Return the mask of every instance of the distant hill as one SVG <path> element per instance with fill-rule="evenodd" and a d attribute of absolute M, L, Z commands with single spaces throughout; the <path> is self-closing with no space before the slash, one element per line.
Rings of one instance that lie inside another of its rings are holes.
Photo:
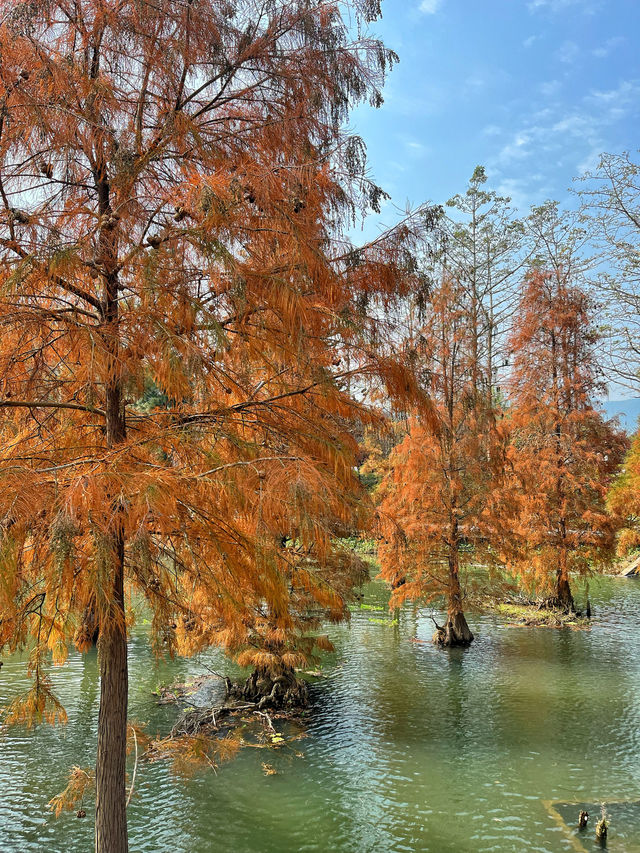
<path fill-rule="evenodd" d="M 635 432 L 638 428 L 638 419 L 640 416 L 640 398 L 630 398 L 632 399 L 606 401 L 603 405 L 605 411 L 608 419 L 618 415 L 621 426 L 630 434 Z"/>

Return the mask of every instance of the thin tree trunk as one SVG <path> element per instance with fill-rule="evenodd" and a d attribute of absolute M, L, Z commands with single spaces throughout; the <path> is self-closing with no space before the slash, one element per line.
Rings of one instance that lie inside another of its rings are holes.
<path fill-rule="evenodd" d="M 560 397 L 557 347 L 555 332 L 551 330 L 551 346 L 553 366 L 553 397 L 555 410 L 557 416 L 555 426 L 557 463 L 558 471 L 557 486 L 556 486 L 558 506 L 562 507 L 564 503 L 564 483 L 561 438 L 562 434 L 560 412 Z M 569 582 L 566 539 L 567 533 L 566 520 L 563 516 L 560 520 L 560 529 L 561 539 L 556 577 L 556 596 L 552 603 L 566 612 L 574 611 L 574 604 Z"/>
<path fill-rule="evenodd" d="M 449 564 L 449 578 L 447 624 L 436 631 L 433 638 L 436 644 L 447 647 L 460 646 L 466 647 L 473 642 L 474 636 L 467 623 L 462 606 L 462 593 L 459 578 L 459 563 L 457 541 L 449 546 L 448 560 Z"/>
<path fill-rule="evenodd" d="M 124 599 L 125 535 L 122 504 L 117 495 L 112 495 L 111 518 L 106 531 L 112 554 L 112 588 L 102 592 L 104 598 L 99 610 L 100 703 L 96 768 L 96 810 L 95 853 L 128 853 L 126 810 L 126 748 L 128 691 L 127 640 Z M 109 450 L 126 441 L 126 422 L 123 402 L 120 357 L 119 310 L 119 284 L 117 268 L 117 234 L 111 214 L 110 188 L 105 162 L 98 157 L 95 174 L 102 224 L 99 236 L 99 252 L 103 276 L 103 313 L 102 336 L 106 358 L 105 417 L 106 444 Z"/>
<path fill-rule="evenodd" d="M 99 628 L 100 698 L 96 768 L 96 808 L 95 847 L 96 853 L 128 853 L 128 842 L 126 812 L 126 745 L 128 689 L 127 640 L 124 594 L 125 536 L 120 502 L 115 498 L 109 535 L 112 554 L 112 588 L 105 591 L 105 604 L 102 609 Z M 107 338 L 107 344 L 110 348 L 112 378 L 106 389 L 106 434 L 108 447 L 112 447 L 124 441 L 126 432 L 121 403 L 121 384 L 117 374 L 117 338 L 114 334 L 112 339 Z M 113 291 L 109 286 L 106 302 L 108 308 L 107 317 L 118 310 L 110 298 Z"/>
<path fill-rule="evenodd" d="M 126 748 L 128 681 L 127 648 L 124 601 L 124 541 L 121 534 L 116 543 L 116 553 L 114 557 L 113 590 L 113 607 L 108 619 L 102 624 L 99 642 L 100 700 L 96 770 L 96 806 L 95 845 L 96 853 L 128 853 L 128 844 L 126 814 Z"/>

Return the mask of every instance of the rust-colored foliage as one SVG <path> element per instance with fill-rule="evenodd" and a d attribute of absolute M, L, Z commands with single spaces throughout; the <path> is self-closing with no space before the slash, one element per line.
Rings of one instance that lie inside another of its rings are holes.
<path fill-rule="evenodd" d="M 68 784 L 62 792 L 51 799 L 47 805 L 52 810 L 56 817 L 59 817 L 63 811 L 75 811 L 78 807 L 84 805 L 84 798 L 92 794 L 95 786 L 95 775 L 92 769 L 75 766 L 70 770 Z"/>
<path fill-rule="evenodd" d="M 348 376 L 359 371 L 408 398 L 415 390 L 393 359 L 377 359 L 374 346 L 381 324 L 366 314 L 367 305 L 387 306 L 399 286 L 406 229 L 356 252 L 337 237 L 357 206 L 377 205 L 380 193 L 365 178 L 362 144 L 340 130 L 350 105 L 363 97 L 380 104 L 379 84 L 394 56 L 366 34 L 365 23 L 379 12 L 376 2 L 354 2 L 348 24 L 342 5 L 320 2 L 179 2 L 132 0 L 24 3 L 4 1 L 0 27 L 0 440 L 0 645 L 15 648 L 35 636 L 40 662 L 47 648 L 61 662 L 73 634 L 85 646 L 92 634 L 80 625 L 89 613 L 99 627 L 102 689 L 97 773 L 98 837 L 109 829 L 101 803 L 103 761 L 111 767 L 110 791 L 122 812 L 111 828 L 111 851 L 126 848 L 122 815 L 126 713 L 126 595 L 139 591 L 153 612 L 153 635 L 158 649 L 189 654 L 213 642 L 239 655 L 247 666 L 295 666 L 308 657 L 319 618 L 343 618 L 346 596 L 363 575 L 360 562 L 331 543 L 336 524 L 356 525 L 360 514 L 351 423 L 377 420 L 349 394 Z M 335 351 L 349 351 L 351 367 L 341 370 Z M 357 43 L 349 41 L 353 20 L 361 21 Z"/>
<path fill-rule="evenodd" d="M 640 514 L 640 433 L 636 432 L 631 441 L 631 445 L 625 458 L 621 471 L 613 483 L 607 497 L 607 506 L 611 513 L 618 519 L 622 529 L 618 537 L 617 552 L 619 556 L 625 556 L 632 550 L 637 549 L 640 544 L 640 529 L 638 525 Z"/>
<path fill-rule="evenodd" d="M 391 465 L 391 453 L 394 447 L 403 439 L 407 432 L 407 423 L 405 419 L 398 421 L 390 421 L 381 425 L 371 426 L 365 429 L 359 444 L 358 467 L 359 478 L 369 491 L 374 492 L 389 472 Z"/>
<path fill-rule="evenodd" d="M 469 326 L 471 317 L 463 287 L 447 278 L 432 295 L 421 332 L 408 345 L 414 350 L 414 365 L 433 401 L 430 417 L 414 417 L 410 422 L 408 434 L 391 454 L 389 471 L 380 488 L 382 499 L 379 509 L 384 535 L 379 551 L 383 577 L 393 585 L 392 606 L 409 598 L 430 601 L 439 596 L 446 597 L 452 640 L 465 644 L 473 639 L 463 617 L 463 594 L 458 568 L 467 558 L 463 545 L 475 545 L 471 558 L 475 563 L 490 557 L 484 548 L 483 509 L 495 472 L 500 470 L 502 434 L 476 381 L 481 368 L 470 344 Z"/>
<path fill-rule="evenodd" d="M 593 404 L 602 388 L 595 358 L 596 337 L 591 320 L 593 308 L 586 294 L 557 270 L 552 273 L 534 269 L 526 279 L 510 343 L 513 354 L 513 367 L 509 392 L 511 437 L 508 485 L 496 495 L 495 513 L 503 532 L 502 545 L 506 563 L 530 586 L 547 591 L 558 606 L 573 608 L 569 572 L 584 574 L 610 561 L 614 549 L 616 522 L 605 510 L 606 491 L 627 447 L 626 436 L 614 425 L 604 420 Z"/>
<path fill-rule="evenodd" d="M 174 773 L 184 778 L 189 778 L 199 771 L 207 768 L 215 770 L 221 764 L 235 757 L 244 744 L 240 734 L 234 733 L 221 738 L 212 737 L 207 734 L 200 733 L 192 735 L 183 735 L 179 738 L 167 738 L 155 741 L 150 752 L 151 759 L 169 759 Z"/>

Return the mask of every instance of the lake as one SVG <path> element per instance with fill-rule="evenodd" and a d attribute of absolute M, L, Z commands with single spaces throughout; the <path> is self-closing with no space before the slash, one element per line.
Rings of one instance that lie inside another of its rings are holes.
<path fill-rule="evenodd" d="M 590 583 L 596 619 L 589 632 L 508 626 L 492 615 L 468 616 L 477 638 L 469 650 L 438 650 L 429 642 L 433 629 L 429 608 L 405 607 L 394 621 L 384 607 L 389 593 L 377 582 L 365 587 L 365 608 L 354 611 L 350 625 L 329 628 L 337 650 L 323 659 L 324 676 L 312 685 L 313 704 L 304 739 L 277 750 L 246 749 L 216 772 L 203 770 L 187 781 L 175 777 L 167 763 L 141 764 L 129 815 L 131 853 L 210 853 L 287 853 L 295 851 L 429 851 L 447 853 L 597 850 L 593 831 L 603 801 L 611 817 L 608 850 L 632 853 L 640 850 L 640 581 L 606 577 Z M 68 813 L 56 820 L 46 809 L 47 800 L 64 788 L 71 765 L 90 766 L 95 758 L 98 687 L 95 652 L 74 656 L 52 675 L 70 719 L 66 726 L 5 731 L 0 742 L 0 851 L 68 853 L 93 850 L 92 802 L 85 803 L 86 819 Z M 167 733 L 177 715 L 174 706 L 158 706 L 152 692 L 160 684 L 202 675 L 202 665 L 230 668 L 216 651 L 194 661 L 155 662 L 145 638 L 146 627 L 140 619 L 130 642 L 130 718 L 147 723 L 151 732 Z M 0 701 L 5 702 L 26 686 L 23 661 L 9 656 L 0 672 Z M 579 835 L 575 827 L 580 809 L 586 805 L 590 813 L 589 829 Z M 265 777 L 261 763 L 269 762 L 278 773 Z M 577 586 L 578 603 L 585 597 Z"/>

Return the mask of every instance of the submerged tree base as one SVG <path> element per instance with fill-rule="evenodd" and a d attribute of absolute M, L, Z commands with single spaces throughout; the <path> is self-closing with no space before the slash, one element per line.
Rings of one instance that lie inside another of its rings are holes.
<path fill-rule="evenodd" d="M 235 720 L 247 712 L 261 714 L 268 718 L 268 712 L 279 718 L 289 718 L 294 719 L 302 714 L 309 704 L 309 695 L 307 682 L 297 677 L 294 670 L 284 670 L 277 674 L 262 670 L 256 670 L 243 682 L 234 682 L 225 677 L 226 695 L 221 704 L 189 709 L 176 722 L 170 734 L 172 738 L 186 735 L 190 736 L 200 733 L 213 733 L 219 731 L 221 727 L 225 730 L 233 728 Z M 163 688 L 157 693 L 159 704 L 181 703 L 213 678 L 223 676 L 203 676 L 191 684 L 177 684 Z"/>
<path fill-rule="evenodd" d="M 226 678 L 227 700 L 232 700 L 255 704 L 258 710 L 268 709 L 275 710 L 281 710 L 307 707 L 309 699 L 307 683 L 297 677 L 293 669 L 284 669 L 275 674 L 265 669 L 256 669 L 244 682 L 238 683 Z"/>
<path fill-rule="evenodd" d="M 305 709 L 299 706 L 279 709 L 259 710 L 257 702 L 249 702 L 227 696 L 223 703 L 215 707 L 209 706 L 186 709 L 175 723 L 167 736 L 153 740 L 144 755 L 151 761 L 170 759 L 176 772 L 188 777 L 198 770 L 208 767 L 214 769 L 235 757 L 239 750 L 245 748 L 276 749 L 283 747 L 290 747 L 292 743 L 306 736 L 304 723 Z M 194 692 L 194 685 L 198 689 L 205 685 L 206 679 L 199 679 L 192 685 L 181 684 L 159 691 L 160 703 L 179 702 Z M 264 775 L 275 775 L 276 771 L 268 764 L 263 764 Z M 281 732 L 277 721 L 286 723 L 286 729 Z M 294 750 L 294 754 L 301 757 L 301 753 Z M 241 691 L 245 685 L 237 685 Z"/>
<path fill-rule="evenodd" d="M 575 608 L 573 598 L 567 599 L 556 597 L 551 597 L 540 602 L 537 606 L 541 609 L 546 609 L 570 616 L 575 616 L 579 615 Z"/>
<path fill-rule="evenodd" d="M 449 616 L 445 625 L 441 626 L 436 625 L 436 630 L 433 636 L 433 642 L 437 645 L 443 647 L 467 647 L 474 641 L 474 636 L 467 623 L 464 613 L 458 613 Z"/>

